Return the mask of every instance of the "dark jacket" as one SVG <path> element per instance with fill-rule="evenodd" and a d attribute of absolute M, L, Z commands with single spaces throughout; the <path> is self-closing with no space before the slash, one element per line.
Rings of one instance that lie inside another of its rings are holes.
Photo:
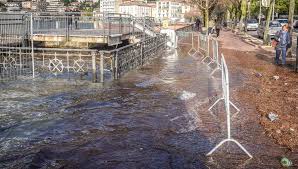
<path fill-rule="evenodd" d="M 280 30 L 282 31 L 277 32 L 274 38 L 278 43 L 276 47 L 276 48 L 280 49 L 283 48 L 287 48 L 291 43 L 290 36 L 289 32 L 287 32 Z"/>

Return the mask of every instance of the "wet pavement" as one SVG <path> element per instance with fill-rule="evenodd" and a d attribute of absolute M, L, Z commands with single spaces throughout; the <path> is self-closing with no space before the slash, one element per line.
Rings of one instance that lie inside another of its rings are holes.
<path fill-rule="evenodd" d="M 249 109 L 233 120 L 233 136 L 252 153 L 254 159 L 247 161 L 248 157 L 230 143 L 217 151 L 214 156 L 207 158 L 205 154 L 226 137 L 225 124 L 225 116 L 220 107 L 216 107 L 215 118 L 207 111 L 208 107 L 217 98 L 219 87 L 219 78 L 209 78 L 210 71 L 207 66 L 199 62 L 199 57 L 191 57 L 182 51 L 171 50 L 164 53 L 163 57 L 155 60 L 150 64 L 139 70 L 130 72 L 119 80 L 101 86 L 84 81 L 72 81 L 60 79 L 45 81 L 41 79 L 19 81 L 1 85 L 0 104 L 0 168 L 52 168 L 56 169 L 65 168 L 80 168 L 84 169 L 103 168 L 117 168 L 121 169 L 144 168 L 164 169 L 169 168 L 179 169 L 216 168 L 280 168 L 279 161 L 279 156 L 288 153 L 285 149 L 276 145 L 263 134 L 263 130 L 255 119 L 254 107 L 250 105 L 243 105 Z M 241 84 L 241 79 L 235 75 L 232 80 L 236 84 Z M 243 112 L 243 107 L 236 102 Z"/>

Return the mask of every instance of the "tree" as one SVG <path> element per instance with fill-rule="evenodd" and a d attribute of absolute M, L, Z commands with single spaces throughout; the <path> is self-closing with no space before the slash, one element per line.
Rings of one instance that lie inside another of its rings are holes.
<path fill-rule="evenodd" d="M 270 43 L 269 42 L 268 40 L 269 36 L 268 37 L 269 30 L 269 26 L 271 19 L 273 9 L 274 3 L 274 2 L 275 1 L 271 0 L 269 8 L 267 12 L 266 25 L 263 38 L 263 42 L 266 44 Z"/>
<path fill-rule="evenodd" d="M 245 26 L 244 25 L 245 21 L 246 23 L 247 9 L 247 0 L 242 0 L 241 3 L 241 17 L 239 27 L 240 31 L 242 31 Z"/>
<path fill-rule="evenodd" d="M 214 5 L 220 0 L 191 0 L 193 4 L 197 6 L 198 8 L 204 12 L 205 16 L 205 25 L 208 29 L 209 25 L 209 13 L 211 8 L 215 6 Z"/>
<path fill-rule="evenodd" d="M 228 8 L 230 11 L 232 15 L 233 13 L 233 17 L 232 17 L 234 21 L 233 28 L 234 29 L 237 24 L 237 20 L 238 22 L 240 18 L 238 17 L 241 17 L 241 10 L 238 10 L 242 8 L 241 7 L 242 0 L 227 0 L 228 1 L 226 1 L 228 5 L 229 3 L 229 8 Z"/>

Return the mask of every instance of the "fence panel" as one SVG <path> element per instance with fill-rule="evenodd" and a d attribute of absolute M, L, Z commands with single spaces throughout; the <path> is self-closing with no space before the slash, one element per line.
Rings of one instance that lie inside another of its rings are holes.
<path fill-rule="evenodd" d="M 0 81 L 6 81 L 12 79 L 16 79 L 17 76 L 25 75 L 32 75 L 32 59 L 31 55 L 32 53 L 32 45 L 30 40 L 31 28 L 30 15 L 26 14 L 1 13 L 0 18 Z"/>
<path fill-rule="evenodd" d="M 224 56 L 222 56 L 221 61 L 222 81 L 221 79 L 222 85 L 222 98 L 219 99 L 207 110 L 211 111 L 211 110 L 219 101 L 223 100 L 224 102 L 224 107 L 226 115 L 227 121 L 227 138 L 222 141 L 211 150 L 207 155 L 211 155 L 221 146 L 225 143 L 228 142 L 232 142 L 234 143 L 251 158 L 253 157 L 239 142 L 231 137 L 231 118 L 230 105 L 231 105 L 237 110 L 237 114 L 240 110 L 230 101 L 229 84 L 229 75 L 227 65 Z"/>

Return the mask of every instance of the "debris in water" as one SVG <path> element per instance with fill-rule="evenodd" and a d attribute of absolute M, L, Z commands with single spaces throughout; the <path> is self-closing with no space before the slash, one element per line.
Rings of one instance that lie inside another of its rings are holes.
<path fill-rule="evenodd" d="M 292 161 L 285 157 L 283 157 L 280 162 L 283 167 L 288 167 L 292 166 Z"/>
<path fill-rule="evenodd" d="M 270 120 L 272 122 L 278 119 L 278 115 L 272 112 L 271 111 L 268 115 L 268 117 Z"/>
<path fill-rule="evenodd" d="M 181 100 L 188 100 L 194 98 L 196 95 L 196 93 L 186 92 L 188 91 L 183 91 L 181 96 L 180 97 Z"/>
<path fill-rule="evenodd" d="M 278 76 L 273 76 L 274 79 L 277 80 L 281 77 Z"/>

